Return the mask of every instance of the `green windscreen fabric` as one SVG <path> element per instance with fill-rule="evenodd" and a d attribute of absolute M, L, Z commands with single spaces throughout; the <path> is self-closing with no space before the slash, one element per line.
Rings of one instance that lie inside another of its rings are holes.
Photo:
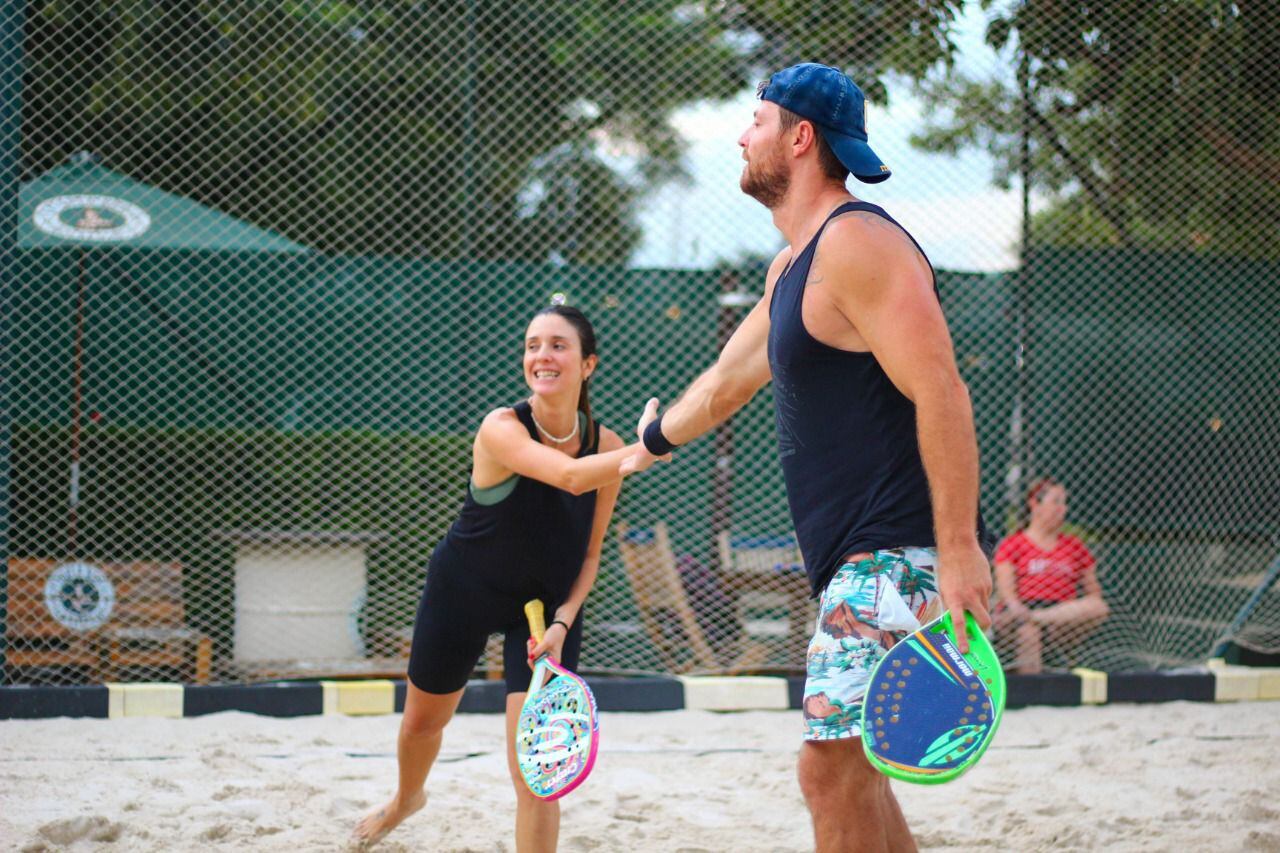
<path fill-rule="evenodd" d="M 1027 417 L 1036 467 L 1066 482 L 1106 484 L 1073 494 L 1072 519 L 1087 527 L 1202 534 L 1265 534 L 1280 529 L 1280 447 L 1272 417 L 1280 401 L 1280 265 L 1190 254 L 1157 254 L 1128 251 L 1041 250 L 1030 259 L 1025 284 L 1031 319 L 1027 359 L 1031 392 Z"/>

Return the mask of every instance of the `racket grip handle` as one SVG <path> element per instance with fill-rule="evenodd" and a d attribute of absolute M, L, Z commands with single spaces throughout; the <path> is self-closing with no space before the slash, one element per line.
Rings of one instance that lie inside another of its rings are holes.
<path fill-rule="evenodd" d="M 523 606 L 528 622 L 531 636 L 540 644 L 545 633 L 545 619 L 543 602 L 537 598 L 529 601 Z"/>

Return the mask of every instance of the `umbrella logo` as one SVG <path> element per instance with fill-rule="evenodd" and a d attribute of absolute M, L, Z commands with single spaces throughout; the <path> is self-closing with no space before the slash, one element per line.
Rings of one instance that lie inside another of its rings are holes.
<path fill-rule="evenodd" d="M 50 235 L 71 240 L 112 241 L 135 239 L 148 230 L 152 222 L 148 213 L 136 204 L 112 196 L 98 195 L 66 195 L 46 199 L 36 206 L 32 219 L 36 228 Z"/>
<path fill-rule="evenodd" d="M 100 568 L 84 563 L 71 563 L 58 566 L 47 578 L 44 590 L 45 603 L 51 614 L 59 623 L 73 630 L 85 631 L 100 627 L 110 616 L 114 602 L 114 589 L 112 583 Z"/>

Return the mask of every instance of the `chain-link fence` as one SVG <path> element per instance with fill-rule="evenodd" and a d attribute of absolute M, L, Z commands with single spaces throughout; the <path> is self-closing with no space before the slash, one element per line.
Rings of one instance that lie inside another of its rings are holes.
<path fill-rule="evenodd" d="M 765 262 L 782 245 L 765 212 L 738 191 L 736 138 L 750 118 L 755 81 L 777 67 L 811 58 L 845 67 L 874 100 L 870 141 L 896 171 L 892 181 L 854 190 L 894 212 L 933 255 L 963 377 L 973 393 L 982 455 L 982 507 L 993 528 L 1009 534 L 1023 526 L 1027 487 L 1050 475 L 1069 491 L 1068 527 L 1096 560 L 1097 590 L 1084 581 L 1070 595 L 1107 603 L 1075 619 L 1033 616 L 998 629 L 1008 660 L 1119 669 L 1201 662 L 1226 639 L 1262 652 L 1280 652 L 1280 382 L 1280 10 L 1268 3 L 859 3 L 333 2 L 7 0 L 0 2 L 5 135 L 4 313 L 8 336 L 7 572 L 2 573 L 3 679 L 11 684 L 176 679 L 206 683 L 304 675 L 401 674 L 430 552 L 457 512 L 466 488 L 471 438 L 485 412 L 521 399 L 520 341 L 531 314 L 561 292 L 596 323 L 602 359 L 591 401 L 600 420 L 627 436 L 647 396 L 669 400 L 707 365 L 762 290 Z M 660 468 L 626 482 L 585 618 L 584 670 L 689 672 L 801 670 L 812 613 L 785 502 L 767 389 L 734 419 Z"/>

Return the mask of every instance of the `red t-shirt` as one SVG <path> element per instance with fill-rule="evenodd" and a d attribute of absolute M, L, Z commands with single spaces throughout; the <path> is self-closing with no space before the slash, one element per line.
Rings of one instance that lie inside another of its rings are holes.
<path fill-rule="evenodd" d="M 1022 530 L 1002 540 L 994 557 L 996 563 L 1012 563 L 1016 570 L 1016 592 L 1021 601 L 1067 601 L 1075 599 L 1080 579 L 1096 562 L 1086 546 L 1076 537 L 1060 533 L 1055 546 L 1051 551 L 1045 551 L 1030 540 Z"/>

